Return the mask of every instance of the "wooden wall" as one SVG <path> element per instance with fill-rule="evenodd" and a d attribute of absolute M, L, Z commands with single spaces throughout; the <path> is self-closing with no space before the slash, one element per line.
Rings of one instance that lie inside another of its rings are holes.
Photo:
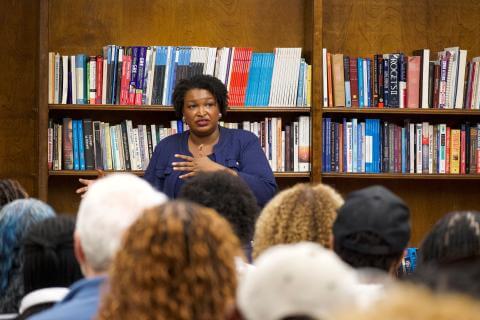
<path fill-rule="evenodd" d="M 37 112 L 38 32 L 38 9 L 39 5 L 37 1 L 2 0 L 0 14 L 0 59 L 2 67 L 0 74 L 0 178 L 14 178 L 19 180 L 29 193 L 35 196 L 37 192 Z"/>

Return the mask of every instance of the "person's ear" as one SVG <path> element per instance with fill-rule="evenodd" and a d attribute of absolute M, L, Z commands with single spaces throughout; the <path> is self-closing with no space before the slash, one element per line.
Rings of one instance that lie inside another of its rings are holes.
<path fill-rule="evenodd" d="M 77 232 L 75 232 L 74 235 L 74 251 L 75 257 L 77 260 L 80 266 L 84 266 L 86 261 L 85 256 L 81 243 L 79 236 Z"/>

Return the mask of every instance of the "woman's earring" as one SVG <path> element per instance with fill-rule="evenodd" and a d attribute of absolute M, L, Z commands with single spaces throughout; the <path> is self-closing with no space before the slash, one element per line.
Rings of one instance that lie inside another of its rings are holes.
<path fill-rule="evenodd" d="M 223 117 L 222 116 L 221 112 L 220 114 L 219 112 L 219 118 Z"/>
<path fill-rule="evenodd" d="M 185 122 L 185 117 L 182 117 L 182 121 Z"/>

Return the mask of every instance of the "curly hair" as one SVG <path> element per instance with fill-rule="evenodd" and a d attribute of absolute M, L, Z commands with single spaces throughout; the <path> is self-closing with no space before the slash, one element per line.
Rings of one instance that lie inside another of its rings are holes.
<path fill-rule="evenodd" d="M 9 179 L 0 179 L 0 209 L 6 204 L 14 200 L 19 199 L 27 198 L 28 194 L 17 180 Z"/>
<path fill-rule="evenodd" d="M 28 199 L 18 199 L 5 205 L 0 212 L 0 313 L 10 313 L 18 311 L 18 304 L 23 296 L 24 291 L 23 280 L 23 267 L 22 260 L 23 252 L 21 249 L 21 242 L 25 234 L 32 225 L 47 218 L 54 217 L 55 213 L 52 208 L 43 202 L 33 198 Z"/>
<path fill-rule="evenodd" d="M 342 197 L 332 188 L 326 185 L 320 184 L 313 187 L 307 184 L 298 184 L 293 187 L 283 191 L 273 198 L 262 211 L 257 221 L 255 229 L 253 254 L 254 258 L 258 257 L 265 249 L 278 244 L 285 244 L 306 241 L 316 242 L 326 247 L 330 247 L 330 241 L 332 233 L 332 227 L 336 217 L 336 211 L 343 203 Z"/>
<path fill-rule="evenodd" d="M 145 211 L 143 215 L 135 222 L 127 232 L 123 242 L 123 247 L 117 254 L 110 270 L 109 291 L 104 298 L 99 311 L 99 319 L 213 319 L 224 319 L 227 303 L 233 302 L 237 283 L 235 263 L 235 257 L 241 255 L 240 244 L 227 222 L 213 210 L 186 201 L 173 201 Z"/>
<path fill-rule="evenodd" d="M 420 250 L 420 263 L 434 263 L 441 264 L 450 263 L 464 259 L 475 257 L 480 257 L 480 212 L 472 211 L 464 212 L 452 212 L 448 214 L 436 223 L 430 232 L 421 243 Z"/>
<path fill-rule="evenodd" d="M 228 221 L 243 244 L 247 244 L 252 240 L 255 222 L 259 212 L 259 208 L 257 204 L 256 199 L 249 187 L 241 178 L 228 173 L 219 171 L 220 172 L 203 172 L 188 180 L 182 187 L 179 197 L 205 206 L 214 209 Z"/>
<path fill-rule="evenodd" d="M 228 103 L 228 95 L 226 86 L 217 78 L 209 75 L 198 75 L 190 78 L 181 80 L 175 87 L 173 94 L 173 102 L 176 115 L 179 119 L 183 116 L 184 99 L 187 92 L 192 89 L 204 89 L 210 92 L 214 96 L 219 108 L 220 112 L 224 115 L 226 115 Z"/>

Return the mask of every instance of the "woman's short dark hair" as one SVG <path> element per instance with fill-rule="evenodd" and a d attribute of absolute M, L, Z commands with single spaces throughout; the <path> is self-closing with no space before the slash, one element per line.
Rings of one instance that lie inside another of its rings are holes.
<path fill-rule="evenodd" d="M 24 266 L 23 271 L 25 294 L 38 289 L 53 287 L 68 287 L 74 282 L 82 278 L 81 268 L 75 258 L 73 246 L 73 236 L 75 228 L 75 221 L 73 217 L 63 216 L 46 219 L 31 227 L 25 236 L 22 242 Z"/>
<path fill-rule="evenodd" d="M 242 244 L 249 244 L 252 239 L 256 220 L 259 212 L 259 208 L 257 204 L 256 199 L 249 187 L 241 178 L 232 175 L 226 172 L 203 172 L 189 179 L 182 187 L 179 197 L 205 206 L 214 209 L 229 222 Z"/>
<path fill-rule="evenodd" d="M 198 75 L 191 78 L 181 80 L 175 87 L 173 94 L 173 102 L 176 114 L 180 119 L 183 114 L 184 99 L 187 92 L 192 89 L 204 89 L 210 92 L 215 98 L 221 113 L 225 115 L 227 111 L 228 100 L 227 89 L 225 85 L 217 78 L 209 75 Z"/>
<path fill-rule="evenodd" d="M 28 194 L 17 180 L 11 179 L 0 179 L 0 209 L 6 204 L 14 200 L 19 199 L 27 198 Z"/>
<path fill-rule="evenodd" d="M 434 263 L 438 264 L 451 263 L 460 260 L 476 257 L 480 257 L 480 212 L 472 211 L 465 211 L 463 212 L 453 212 L 448 214 L 436 223 L 432 229 L 422 242 L 420 249 L 420 264 L 425 263 Z"/>

